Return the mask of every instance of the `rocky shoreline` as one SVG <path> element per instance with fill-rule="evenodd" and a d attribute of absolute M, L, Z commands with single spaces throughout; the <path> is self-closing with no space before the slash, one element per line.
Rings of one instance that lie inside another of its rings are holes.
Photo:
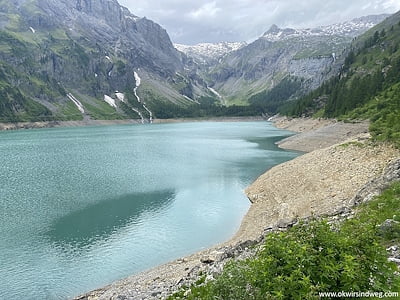
<path fill-rule="evenodd" d="M 285 229 L 301 219 L 306 219 L 312 216 L 331 216 L 333 221 L 350 216 L 354 205 L 370 199 L 395 180 L 400 180 L 400 152 L 387 145 L 374 146 L 370 144 L 366 130 L 367 124 L 358 123 L 349 127 L 348 124 L 325 120 L 299 119 L 291 120 L 281 118 L 273 120 L 277 127 L 304 132 L 294 136 L 297 140 L 289 146 L 281 141 L 280 146 L 298 150 L 305 145 L 313 150 L 295 159 L 272 168 L 253 183 L 246 191 L 252 204 L 237 234 L 227 242 L 208 249 L 127 278 L 100 289 L 90 292 L 74 299 L 163 299 L 183 286 L 189 285 L 198 279 L 201 274 L 210 279 L 221 271 L 225 263 L 230 260 L 246 258 L 254 254 L 268 232 Z"/>
<path fill-rule="evenodd" d="M 139 120 L 129 119 L 124 120 L 93 120 L 71 121 L 58 121 L 24 122 L 4 123 L 0 123 L 0 131 L 5 130 L 33 129 L 51 128 L 62 127 L 71 127 L 94 126 L 114 125 L 131 124 L 139 124 L 140 122 Z"/>
<path fill-rule="evenodd" d="M 48 121 L 28 122 L 0 123 L 0 131 L 7 130 L 32 129 L 50 128 L 63 127 L 72 127 L 95 126 L 120 125 L 133 124 L 142 124 L 140 119 L 135 119 L 107 120 L 98 120 L 86 119 L 88 120 L 72 121 Z M 216 122 L 234 122 L 257 121 L 265 120 L 265 118 L 260 116 L 261 117 L 226 117 L 204 118 L 191 118 L 169 119 L 154 119 L 153 123 L 157 124 L 166 123 L 197 122 L 205 122 L 209 121 Z"/>

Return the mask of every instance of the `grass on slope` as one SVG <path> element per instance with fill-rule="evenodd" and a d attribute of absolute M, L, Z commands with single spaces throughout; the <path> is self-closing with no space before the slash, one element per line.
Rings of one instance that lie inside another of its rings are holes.
<path fill-rule="evenodd" d="M 392 291 L 399 291 L 400 283 L 396 265 L 387 260 L 386 247 L 400 242 L 400 210 L 400 183 L 396 183 L 381 195 L 370 202 L 360 206 L 354 218 L 345 221 L 339 226 L 333 226 L 322 220 L 314 220 L 309 223 L 297 225 L 285 232 L 269 234 L 262 249 L 255 258 L 242 261 L 234 261 L 226 265 L 222 274 L 214 280 L 205 283 L 203 278 L 199 278 L 198 282 L 169 297 L 169 300 L 178 299 L 289 299 L 319 299 L 319 292 L 364 291 L 374 291 L 379 292 Z M 389 219 L 393 220 L 391 227 L 381 226 Z"/>
<path fill-rule="evenodd" d="M 400 148 L 400 83 L 397 83 L 384 91 L 376 97 L 363 106 L 342 117 L 345 119 L 371 119 L 370 131 L 373 138 L 378 141 L 389 141 L 395 144 L 396 147 Z"/>

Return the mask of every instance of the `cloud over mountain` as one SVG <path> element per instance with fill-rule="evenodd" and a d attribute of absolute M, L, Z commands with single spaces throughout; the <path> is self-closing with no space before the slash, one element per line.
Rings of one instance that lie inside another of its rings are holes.
<path fill-rule="evenodd" d="M 186 0 L 156 0 L 152 1 L 140 0 L 120 0 L 121 4 L 129 8 L 134 14 L 147 17 L 157 22 L 166 28 L 173 41 L 178 43 L 191 44 L 202 42 L 240 41 L 248 41 L 258 37 L 273 24 L 283 27 L 289 27 L 300 28 L 331 24 L 370 14 L 393 13 L 400 9 L 400 2 L 395 0 L 355 0 L 351 1 L 337 0 L 215 0 L 200 1 Z"/>

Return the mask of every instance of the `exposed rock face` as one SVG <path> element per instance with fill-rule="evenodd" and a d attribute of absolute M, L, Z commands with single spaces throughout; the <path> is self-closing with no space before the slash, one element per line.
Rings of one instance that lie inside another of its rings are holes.
<path fill-rule="evenodd" d="M 115 99 L 117 108 L 112 119 L 119 113 L 123 114 L 118 97 L 113 96 L 115 92 L 131 92 L 135 86 L 134 72 L 139 73 L 149 91 L 146 99 L 150 104 L 154 99 L 181 104 L 189 103 L 176 83 L 184 78 L 189 89 L 193 90 L 192 84 L 196 84 L 185 73 L 183 57 L 174 47 L 166 31 L 159 25 L 148 19 L 135 16 L 115 0 L 75 0 L 71 1 L 51 0 L 21 0 L 10 2 L 0 0 L 0 31 L 8 37 L 0 41 L 2 47 L 11 50 L 0 52 L 0 65 L 7 65 L 6 70 L 13 70 L 14 76 L 3 76 L 7 79 L 18 77 L 18 83 L 7 81 L 11 88 L 19 88 L 22 93 L 45 106 L 60 117 L 64 119 L 65 103 L 69 103 L 66 94 L 70 93 L 93 106 L 97 107 L 97 112 L 105 95 Z M 137 114 L 132 111 L 138 109 L 144 114 L 149 114 L 143 107 L 129 108 L 126 100 L 124 112 L 129 112 L 128 117 Z M 200 93 L 207 88 L 200 86 L 195 90 Z M 32 88 L 33 83 L 40 86 Z M 89 109 L 88 114 L 94 114 Z"/>
<path fill-rule="evenodd" d="M 260 38 L 248 45 L 230 53 L 222 59 L 219 65 L 209 70 L 211 81 L 210 86 L 227 98 L 247 98 L 251 95 L 274 86 L 287 75 L 305 79 L 304 87 L 306 91 L 320 85 L 322 81 L 337 73 L 343 61 L 345 53 L 343 53 L 354 37 L 364 32 L 385 19 L 389 15 L 379 15 L 360 18 L 345 23 L 309 29 L 294 29 L 288 28 L 282 29 L 274 25 Z"/>
<path fill-rule="evenodd" d="M 290 75 L 302 78 L 306 80 L 309 84 L 308 88 L 313 89 L 318 87 L 327 77 L 330 73 L 328 69 L 329 67 L 338 68 L 334 65 L 335 59 L 332 55 L 330 56 L 313 57 L 297 59 L 290 60 L 287 71 Z"/>
<path fill-rule="evenodd" d="M 341 53 L 354 35 L 359 33 L 383 18 L 379 17 L 360 19 L 346 25 L 304 30 L 282 29 L 274 26 L 260 38 L 249 45 L 225 43 L 214 45 L 204 44 L 197 47 L 177 47 L 186 51 L 186 55 L 176 50 L 165 30 L 157 24 L 147 19 L 135 16 L 115 0 L 75 0 L 71 1 L 51 0 L 0 0 L 0 33 L 5 36 L 0 40 L 0 47 L 6 51 L 0 51 L 0 69 L 4 65 L 4 74 L 0 80 L 5 81 L 7 88 L 27 97 L 17 105 L 9 99 L 5 105 L 11 113 L 30 115 L 26 108 L 33 106 L 25 104 L 31 99 L 46 107 L 31 110 L 46 118 L 33 118 L 32 120 L 48 120 L 50 110 L 58 119 L 71 118 L 65 115 L 70 110 L 66 95 L 70 93 L 94 109 L 86 108 L 86 118 L 96 115 L 105 96 L 115 98 L 116 110 L 103 112 L 101 117 L 111 118 L 143 114 L 151 115 L 142 107 L 129 107 L 129 103 L 121 104 L 118 98 L 112 95 L 116 92 L 131 92 L 135 87 L 134 72 L 138 72 L 145 82 L 139 90 L 149 103 L 170 102 L 184 107 L 201 96 L 212 96 L 224 101 L 228 98 L 246 99 L 251 95 L 274 86 L 287 75 L 304 78 L 304 90 L 316 87 L 325 79 L 336 72 L 340 66 Z"/>
<path fill-rule="evenodd" d="M 132 58 L 136 58 L 136 60 L 130 62 L 136 67 L 140 67 L 149 69 L 156 68 L 166 73 L 172 73 L 183 68 L 179 53 L 175 49 L 172 44 L 166 31 L 159 25 L 145 18 L 139 18 L 129 12 L 129 10 L 123 7 L 115 0 L 80 0 L 70 1 L 48 0 L 37 0 L 38 13 L 30 17 L 28 11 L 22 7 L 21 11 L 26 18 L 29 25 L 38 30 L 42 29 L 53 30 L 55 26 L 65 29 L 73 36 L 82 38 L 86 40 L 95 42 L 110 53 L 127 59 Z"/>
<path fill-rule="evenodd" d="M 350 205 L 356 205 L 360 203 L 370 201 L 373 197 L 382 193 L 382 191 L 388 188 L 392 182 L 400 181 L 400 159 L 397 159 L 388 165 L 384 172 L 382 176 L 375 178 L 363 187 L 350 202 Z"/>

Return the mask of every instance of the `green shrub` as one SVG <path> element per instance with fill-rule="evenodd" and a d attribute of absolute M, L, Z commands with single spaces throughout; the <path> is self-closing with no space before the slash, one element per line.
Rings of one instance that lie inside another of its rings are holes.
<path fill-rule="evenodd" d="M 212 281 L 191 286 L 189 294 L 183 290 L 173 295 L 169 299 L 269 299 L 319 299 L 318 292 L 363 291 L 398 291 L 398 278 L 395 274 L 396 266 L 392 263 L 388 262 L 385 247 L 394 240 L 399 241 L 398 228 L 394 228 L 395 234 L 386 236 L 379 233 L 379 225 L 389 218 L 400 216 L 400 183 L 395 185 L 371 203 L 362 206 L 358 214 L 353 218 L 344 222 L 336 231 L 325 220 L 314 220 L 306 224 L 300 224 L 285 232 L 268 234 L 263 248 L 255 258 L 242 261 L 234 261 L 227 264 L 222 274 Z"/>

